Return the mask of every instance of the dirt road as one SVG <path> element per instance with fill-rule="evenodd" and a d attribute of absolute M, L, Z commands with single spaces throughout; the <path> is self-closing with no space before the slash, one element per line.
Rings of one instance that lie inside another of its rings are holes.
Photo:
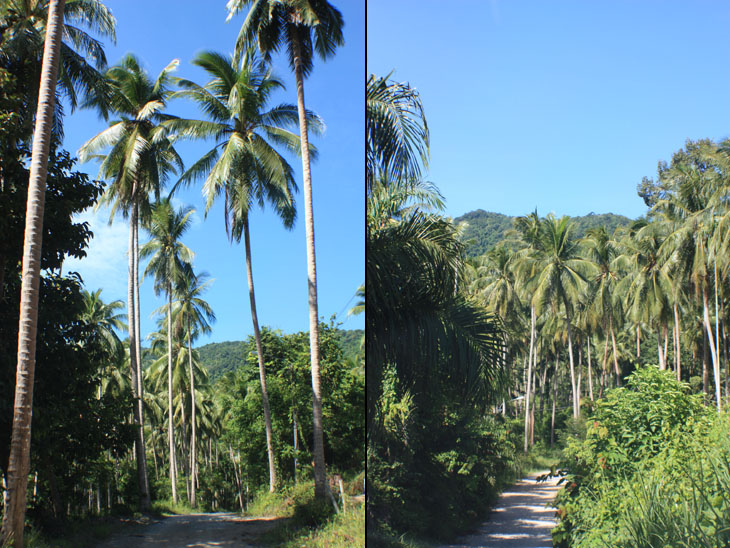
<path fill-rule="evenodd" d="M 221 548 L 245 548 L 257 546 L 253 543 L 259 535 L 276 527 L 281 518 L 247 518 L 231 513 L 216 513 L 214 514 L 199 514 L 179 515 L 167 517 L 146 526 L 132 526 L 129 531 L 122 532 L 98 545 L 97 548 Z"/>
<path fill-rule="evenodd" d="M 554 508 L 547 506 L 554 498 L 559 488 L 557 484 L 558 478 L 553 478 L 541 483 L 536 483 L 536 477 L 548 472 L 542 472 L 519 481 L 500 496 L 496 507 L 490 515 L 488 521 L 483 524 L 472 534 L 460 539 L 455 543 L 440 548 L 450 548 L 478 547 L 485 548 L 549 548 L 553 546 L 550 531 L 556 525 Z"/>

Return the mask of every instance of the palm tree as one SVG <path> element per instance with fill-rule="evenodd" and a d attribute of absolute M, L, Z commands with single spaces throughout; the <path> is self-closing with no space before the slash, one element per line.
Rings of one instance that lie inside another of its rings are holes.
<path fill-rule="evenodd" d="M 301 142 L 297 135 L 288 131 L 287 126 L 295 125 L 296 118 L 295 107 L 288 105 L 281 105 L 266 111 L 266 103 L 271 92 L 284 86 L 257 57 L 252 49 L 245 53 L 239 68 L 234 60 L 214 52 L 203 52 L 192 62 L 205 70 L 213 79 L 204 88 L 188 80 L 177 80 L 183 89 L 176 95 L 191 98 L 208 114 L 210 121 L 188 120 L 172 120 L 167 125 L 186 137 L 214 137 L 216 145 L 183 175 L 180 182 L 187 183 L 197 178 L 205 177 L 203 190 L 207 200 L 206 213 L 220 193 L 225 196 L 225 220 L 227 233 L 231 239 L 240 242 L 242 234 L 244 240 L 248 286 L 252 320 L 257 346 L 269 461 L 269 488 L 272 493 L 276 485 L 274 442 L 265 373 L 265 361 L 261 344 L 254 289 L 250 243 L 249 212 L 255 203 L 262 207 L 269 202 L 288 228 L 292 228 L 296 212 L 292 195 L 296 188 L 291 167 L 281 155 L 270 145 L 269 140 L 297 153 Z M 318 129 L 321 122 L 308 112 L 309 118 Z"/>
<path fill-rule="evenodd" d="M 590 269 L 590 264 L 580 256 L 577 243 L 572 239 L 570 234 L 572 226 L 569 217 L 565 216 L 558 220 L 552 215 L 548 215 L 541 223 L 539 236 L 536 245 L 537 260 L 539 265 L 537 282 L 532 300 L 538 313 L 550 305 L 555 312 L 562 306 L 564 309 L 568 339 L 568 349 L 573 397 L 573 411 L 576 418 L 580 415 L 580 403 L 578 399 L 578 387 L 576 383 L 573 350 L 573 333 L 572 329 L 573 307 L 586 283 L 585 272 Z"/>
<path fill-rule="evenodd" d="M 185 266 L 191 264 L 193 253 L 180 240 L 189 227 L 193 209 L 188 207 L 177 212 L 173 207 L 168 197 L 155 204 L 152 209 L 147 229 L 152 239 L 140 249 L 140 258 L 151 257 L 143 276 L 154 275 L 156 295 L 163 291 L 166 295 L 168 302 L 167 318 L 168 358 L 168 413 L 169 417 L 168 428 L 170 467 L 173 503 L 177 502 L 176 482 L 174 460 L 174 429 L 172 419 L 173 400 L 172 369 L 173 354 L 172 349 L 172 307 L 173 291 L 183 280 Z"/>
<path fill-rule="evenodd" d="M 400 379 L 409 386 L 417 382 L 427 387 L 436 374 L 451 378 L 467 399 L 487 400 L 500 394 L 507 374 L 503 359 L 504 345 L 500 322 L 482 306 L 455 292 L 463 267 L 463 247 L 457 236 L 457 228 L 449 221 L 424 209 L 411 207 L 410 200 L 412 184 L 397 182 L 382 185 L 376 182 L 369 192 L 367 205 L 366 246 L 368 257 L 366 268 L 366 333 L 367 430 L 369 439 L 377 437 L 380 429 L 376 422 L 378 401 L 382 392 L 382 379 L 386 366 L 393 363 Z"/>
<path fill-rule="evenodd" d="M 93 328 L 96 334 L 104 341 L 104 345 L 110 355 L 116 356 L 124 353 L 123 345 L 118 336 L 115 330 L 121 331 L 127 327 L 124 323 L 122 314 L 117 312 L 124 308 L 124 303 L 120 299 L 107 304 L 103 302 L 100 296 L 103 289 L 99 289 L 93 293 L 83 290 L 84 303 L 85 307 L 82 315 L 82 319 Z"/>
<path fill-rule="evenodd" d="M 14 409 L 8 470 L 8 502 L 4 513 L 1 539 L 3 543 L 14 542 L 15 548 L 23 548 L 24 542 L 23 532 L 25 521 L 27 479 L 30 467 L 30 442 L 37 326 L 41 251 L 46 179 L 54 111 L 56 83 L 60 56 L 64 0 L 52 0 L 49 7 L 40 83 L 38 107 L 35 126 L 30 170 L 23 256 L 17 366 Z"/>
<path fill-rule="evenodd" d="M 371 73 L 366 84 L 366 115 L 368 122 L 366 130 L 366 176 L 368 189 L 376 176 L 381 176 L 388 180 L 403 179 L 419 179 L 421 175 L 420 165 L 428 166 L 429 131 L 418 93 L 406 83 L 397 83 L 389 82 L 389 75 L 385 77 L 377 77 Z"/>
<path fill-rule="evenodd" d="M 116 21 L 110 10 L 99 0 L 67 0 L 63 8 L 62 35 L 60 46 L 60 58 L 58 84 L 70 102 L 72 109 L 77 108 L 79 91 L 83 97 L 105 96 L 107 92 L 104 79 L 98 71 L 106 68 L 106 58 L 102 44 L 82 29 L 82 25 L 115 42 Z M 35 106 L 38 97 L 36 88 L 40 75 L 39 70 L 44 49 L 44 38 L 50 5 L 49 0 L 5 0 L 0 11 L 0 27 L 3 39 L 0 48 L 0 65 L 18 70 L 26 75 L 28 103 Z M 61 108 L 60 103 L 56 107 L 57 118 L 54 123 L 54 129 L 60 134 Z"/>
<path fill-rule="evenodd" d="M 200 297 L 207 289 L 213 280 L 206 281 L 207 273 L 195 275 L 192 268 L 186 268 L 180 284 L 178 285 L 176 293 L 177 298 L 174 306 L 175 326 L 176 330 L 185 330 L 188 347 L 187 352 L 189 369 L 191 404 L 191 505 L 196 506 L 197 449 L 196 427 L 197 425 L 196 414 L 195 377 L 193 370 L 193 360 L 192 341 L 197 334 L 210 332 L 210 323 L 215 321 L 215 316 L 209 304 Z"/>
<path fill-rule="evenodd" d="M 178 61 L 174 60 L 152 81 L 136 57 L 130 54 L 124 57 L 120 63 L 105 72 L 111 90 L 109 97 L 91 97 L 84 106 L 96 107 L 103 113 L 107 108 L 121 118 L 112 122 L 109 127 L 85 143 L 78 152 L 83 162 L 93 159 L 101 160 L 99 177 L 113 181 L 99 203 L 112 205 L 110 216 L 111 223 L 117 210 L 121 210 L 125 218 L 129 216 L 128 320 L 129 338 L 133 396 L 135 400 L 134 420 L 137 426 L 136 446 L 138 479 L 142 509 L 149 509 L 150 502 L 144 446 L 143 391 L 141 368 L 141 346 L 139 322 L 138 227 L 140 217 L 148 214 L 150 192 L 159 197 L 160 189 L 170 174 L 183 169 L 182 161 L 175 150 L 166 128 L 162 128 L 158 123 L 171 117 L 162 113 L 170 93 L 168 86 L 171 72 L 177 67 Z M 109 148 L 106 154 L 98 153 Z"/>
<path fill-rule="evenodd" d="M 323 499 L 326 495 L 326 485 L 322 421 L 322 402 L 320 384 L 319 341 L 319 327 L 313 210 L 308 131 L 308 123 L 305 106 L 303 81 L 312 70 L 314 51 L 323 60 L 333 55 L 337 46 L 345 43 L 342 32 L 343 22 L 341 13 L 326 0 L 229 0 L 227 7 L 229 11 L 229 19 L 247 5 L 251 6 L 238 37 L 236 47 L 236 57 L 241 58 L 245 45 L 257 44 L 266 61 L 270 61 L 272 54 L 285 46 L 296 81 L 299 128 L 302 146 L 303 185 L 307 250 L 310 345 L 313 397 L 313 447 L 316 496 Z"/>

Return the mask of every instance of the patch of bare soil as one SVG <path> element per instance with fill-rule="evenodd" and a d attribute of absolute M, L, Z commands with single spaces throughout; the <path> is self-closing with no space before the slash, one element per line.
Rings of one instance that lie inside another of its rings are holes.
<path fill-rule="evenodd" d="M 263 534 L 278 526 L 284 518 L 266 517 L 250 518 L 231 513 L 216 513 L 214 514 L 193 514 L 172 516 L 159 520 L 154 520 L 148 525 L 132 525 L 129 530 L 121 532 L 97 546 L 97 548 L 213 548 L 252 548 L 258 545 L 253 543 Z"/>

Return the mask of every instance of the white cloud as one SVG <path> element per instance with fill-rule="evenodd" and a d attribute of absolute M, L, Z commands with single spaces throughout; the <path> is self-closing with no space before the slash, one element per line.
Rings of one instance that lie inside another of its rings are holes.
<path fill-rule="evenodd" d="M 112 225 L 109 225 L 109 209 L 105 208 L 95 212 L 92 207 L 75 217 L 75 222 L 88 222 L 94 235 L 89 244 L 86 257 L 82 259 L 68 258 L 64 263 L 63 268 L 64 272 L 78 272 L 81 276 L 87 290 L 94 291 L 100 288 L 104 288 L 103 297 L 106 302 L 118 299 L 126 301 L 127 285 L 127 267 L 128 263 L 127 254 L 129 224 L 120 215 L 116 216 Z"/>

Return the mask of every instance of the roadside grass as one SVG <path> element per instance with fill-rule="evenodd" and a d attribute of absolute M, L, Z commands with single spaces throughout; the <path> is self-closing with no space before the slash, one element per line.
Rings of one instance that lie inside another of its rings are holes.
<path fill-rule="evenodd" d="M 62 528 L 56 528 L 52 531 L 42 531 L 34 527 L 26 532 L 24 540 L 26 548 L 91 548 L 112 535 L 129 527 L 140 525 L 144 526 L 145 518 L 124 518 L 117 516 L 106 516 L 75 520 L 65 522 Z"/>
<path fill-rule="evenodd" d="M 187 501 L 180 500 L 176 503 L 173 503 L 172 500 L 157 500 L 152 502 L 150 513 L 158 517 L 161 517 L 174 515 L 200 513 L 204 511 L 202 508 L 194 508 L 187 503 Z"/>
<path fill-rule="evenodd" d="M 281 525 L 259 537 L 256 542 L 269 546 L 288 548 L 302 547 L 323 548 L 365 547 L 365 505 L 361 498 L 352 498 L 362 492 L 362 473 L 358 475 L 345 475 L 344 488 L 346 496 L 346 513 L 336 513 L 330 500 L 321 501 L 314 497 L 314 486 L 312 481 L 285 486 L 276 493 L 259 492 L 246 511 L 247 516 L 270 516 L 287 518 Z M 337 495 L 336 500 L 340 502 Z"/>

